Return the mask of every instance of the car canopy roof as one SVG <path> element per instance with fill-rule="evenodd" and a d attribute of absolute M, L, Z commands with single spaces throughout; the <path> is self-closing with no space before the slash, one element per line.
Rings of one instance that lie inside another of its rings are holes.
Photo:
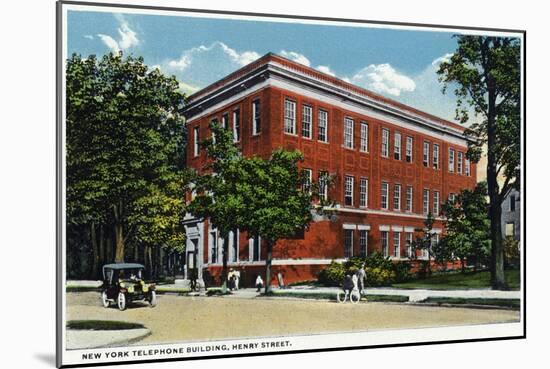
<path fill-rule="evenodd" d="M 134 269 L 145 268 L 144 265 L 136 263 L 113 263 L 111 264 L 107 264 L 103 266 L 103 270 L 108 269 L 118 270 L 125 269 Z"/>

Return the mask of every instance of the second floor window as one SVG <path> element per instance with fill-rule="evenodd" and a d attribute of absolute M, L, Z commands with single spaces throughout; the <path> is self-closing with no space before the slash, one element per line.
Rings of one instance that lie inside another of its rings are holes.
<path fill-rule="evenodd" d="M 423 194 L 423 212 L 426 216 L 429 212 L 429 191 L 428 189 L 424 189 Z"/>
<path fill-rule="evenodd" d="M 463 164 L 463 154 L 462 152 L 458 152 L 457 155 L 457 170 L 458 174 L 462 174 Z"/>
<path fill-rule="evenodd" d="M 368 152 L 368 124 L 364 122 L 361 122 L 361 135 L 360 140 L 361 138 L 360 145 L 360 151 L 364 152 Z"/>
<path fill-rule="evenodd" d="M 353 206 L 353 202 L 354 182 L 354 177 L 350 176 L 346 176 L 345 179 L 345 195 L 344 202 L 346 206 Z"/>
<path fill-rule="evenodd" d="M 413 187 L 411 186 L 407 186 L 406 199 L 406 209 L 404 209 L 408 212 L 413 212 Z"/>
<path fill-rule="evenodd" d="M 261 109 L 260 100 L 254 100 L 252 104 L 252 115 L 253 119 L 252 126 L 252 131 L 253 135 L 257 135 L 261 133 Z"/>
<path fill-rule="evenodd" d="M 455 160 L 455 153 L 454 149 L 449 149 L 449 163 L 448 161 L 449 172 L 454 172 Z"/>
<path fill-rule="evenodd" d="M 400 184 L 396 184 L 394 187 L 394 193 L 393 206 L 394 210 L 399 211 L 401 210 L 401 186 Z"/>
<path fill-rule="evenodd" d="M 353 141 L 354 129 L 353 130 L 354 121 L 350 118 L 345 117 L 344 122 L 344 147 L 347 148 L 353 149 L 354 145 Z"/>
<path fill-rule="evenodd" d="M 318 140 L 322 142 L 328 142 L 328 114 L 327 112 L 323 110 L 319 110 L 318 121 Z"/>
<path fill-rule="evenodd" d="M 324 171 L 320 171 L 319 174 L 318 180 L 319 190 L 319 196 L 320 200 L 324 201 L 328 200 L 328 180 L 329 182 L 328 176 L 328 172 Z"/>
<path fill-rule="evenodd" d="M 409 135 L 406 139 L 406 162 L 412 163 L 413 153 L 413 137 L 409 137 Z"/>
<path fill-rule="evenodd" d="M 302 107 L 302 135 L 303 137 L 311 139 L 312 137 L 312 109 L 310 106 L 304 105 Z"/>
<path fill-rule="evenodd" d="M 381 152 L 381 156 L 384 157 L 388 157 L 389 153 L 389 130 L 385 129 L 382 129 L 382 133 Z"/>
<path fill-rule="evenodd" d="M 360 200 L 359 206 L 362 207 L 367 207 L 368 205 L 368 179 L 366 178 L 361 178 L 360 181 L 360 196 L 359 200 Z"/>
<path fill-rule="evenodd" d="M 433 196 L 433 215 L 435 216 L 439 216 L 440 210 L 440 195 L 439 191 L 434 191 Z"/>
<path fill-rule="evenodd" d="M 429 142 L 425 141 L 424 140 L 423 147 L 423 163 L 424 167 L 429 167 L 429 152 L 430 146 Z"/>
<path fill-rule="evenodd" d="M 386 182 L 382 182 L 381 191 L 381 209 L 387 210 L 388 208 L 388 200 L 389 184 Z"/>
<path fill-rule="evenodd" d="M 284 122 L 284 129 L 285 133 L 294 134 L 296 134 L 296 104 L 295 102 L 291 100 L 285 99 Z"/>
<path fill-rule="evenodd" d="M 229 117 L 227 113 L 222 115 L 222 126 L 225 130 L 226 128 L 227 130 L 228 126 Z"/>
<path fill-rule="evenodd" d="M 306 192 L 310 192 L 311 188 L 312 180 L 312 170 L 310 169 L 304 169 L 302 170 L 303 176 L 303 191 Z"/>
<path fill-rule="evenodd" d="M 401 160 L 401 134 L 399 133 L 395 133 L 394 136 L 394 159 L 399 160 Z"/>
<path fill-rule="evenodd" d="M 434 169 L 438 169 L 439 167 L 439 146 L 438 144 L 434 144 L 433 147 L 433 167 Z"/>
<path fill-rule="evenodd" d="M 465 160 L 464 167 L 464 172 L 466 176 L 470 176 L 470 160 L 466 158 Z"/>

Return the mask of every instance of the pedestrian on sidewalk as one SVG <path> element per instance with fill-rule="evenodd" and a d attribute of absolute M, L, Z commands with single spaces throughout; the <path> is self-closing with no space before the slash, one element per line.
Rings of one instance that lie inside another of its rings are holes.
<path fill-rule="evenodd" d="M 233 272 L 234 282 L 234 286 L 235 290 L 238 290 L 239 288 L 240 275 L 240 271 L 238 270 L 234 270 Z"/>
<path fill-rule="evenodd" d="M 363 263 L 356 273 L 357 279 L 357 287 L 359 291 L 360 295 L 362 295 L 365 288 L 366 274 L 364 267 L 365 269 L 365 263 Z"/>
<path fill-rule="evenodd" d="M 261 290 L 263 287 L 264 283 L 260 275 L 257 275 L 257 276 L 256 280 L 255 285 L 257 289 L 257 292 L 261 292 Z"/>

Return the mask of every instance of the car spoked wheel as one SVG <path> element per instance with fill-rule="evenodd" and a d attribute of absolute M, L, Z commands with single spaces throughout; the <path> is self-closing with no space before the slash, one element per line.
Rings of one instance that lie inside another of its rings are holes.
<path fill-rule="evenodd" d="M 125 294 L 121 292 L 122 293 L 119 293 L 117 300 L 117 305 L 119 309 L 120 310 L 122 311 L 126 309 L 126 307 L 127 303 Z"/>
<path fill-rule="evenodd" d="M 155 291 L 151 291 L 149 301 L 151 307 L 155 307 L 157 304 L 157 300 L 156 293 Z"/>
<path fill-rule="evenodd" d="M 350 302 L 354 304 L 357 304 L 360 300 L 361 297 L 358 291 L 352 291 L 350 294 Z"/>
<path fill-rule="evenodd" d="M 110 303 L 108 299 L 106 291 L 103 291 L 101 296 L 102 302 L 103 307 L 108 308 L 110 305 Z"/>

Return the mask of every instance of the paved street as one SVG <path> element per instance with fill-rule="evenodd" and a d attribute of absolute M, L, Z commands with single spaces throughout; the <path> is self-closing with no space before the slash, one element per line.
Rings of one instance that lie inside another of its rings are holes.
<path fill-rule="evenodd" d="M 242 291 L 248 296 L 241 298 L 213 297 L 186 297 L 171 295 L 162 295 L 158 297 L 158 306 L 152 309 L 146 304 L 137 303 L 122 312 L 114 308 L 105 309 L 101 306 L 99 292 L 67 293 L 67 319 L 85 319 L 118 320 L 143 323 L 152 333 L 138 344 L 161 343 L 244 337 L 260 337 L 360 331 L 385 329 L 431 327 L 508 322 L 519 321 L 519 312 L 510 310 L 453 308 L 382 303 L 338 304 L 334 302 L 275 298 L 254 298 L 254 290 Z"/>

